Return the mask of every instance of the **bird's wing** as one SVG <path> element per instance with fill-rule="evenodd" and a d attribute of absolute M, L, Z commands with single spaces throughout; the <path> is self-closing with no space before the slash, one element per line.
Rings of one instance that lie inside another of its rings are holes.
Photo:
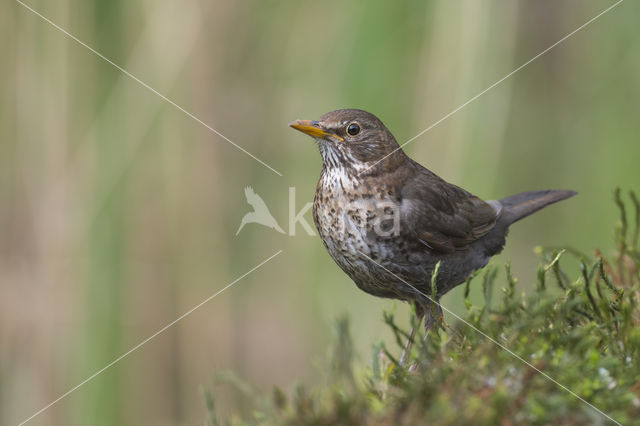
<path fill-rule="evenodd" d="M 409 233 L 413 235 L 427 246 L 434 250 L 447 253 L 463 249 L 470 244 L 488 233 L 495 225 L 499 212 L 491 205 L 462 189 L 446 182 L 434 174 L 420 166 L 420 171 L 408 179 L 401 192 L 402 199 L 400 208 L 401 222 Z"/>

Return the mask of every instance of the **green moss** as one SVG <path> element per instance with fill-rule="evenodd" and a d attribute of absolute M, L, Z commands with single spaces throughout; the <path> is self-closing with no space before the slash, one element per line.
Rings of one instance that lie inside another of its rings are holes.
<path fill-rule="evenodd" d="M 346 425 L 367 424 L 613 424 L 611 418 L 623 424 L 640 424 L 640 312 L 638 308 L 640 281 L 640 251 L 638 245 L 640 210 L 636 197 L 632 196 L 633 215 L 629 216 L 618 190 L 616 197 L 622 218 L 616 232 L 617 252 L 607 258 L 597 251 L 593 260 L 579 259 L 578 269 L 564 269 L 566 251 L 543 253 L 533 292 L 525 295 L 507 264 L 503 272 L 491 266 L 482 275 L 482 286 L 485 298 L 483 306 L 475 306 L 466 299 L 467 313 L 465 320 L 450 325 L 443 323 L 438 333 L 430 334 L 425 341 L 417 337 L 410 362 L 404 366 L 398 365 L 399 352 L 408 333 L 395 323 L 393 314 L 385 312 L 384 319 L 397 338 L 392 349 L 378 342 L 373 348 L 370 366 L 354 370 L 353 353 L 347 318 L 340 319 L 336 326 L 336 343 L 327 371 L 327 384 L 313 388 L 299 386 L 289 394 L 278 389 L 270 396 L 253 393 L 249 402 L 253 408 L 250 414 L 234 416 L 228 423 L 269 425 L 276 424 Z M 211 418 L 216 419 L 213 402 L 208 401 Z M 494 291 L 500 284 L 502 292 Z"/>

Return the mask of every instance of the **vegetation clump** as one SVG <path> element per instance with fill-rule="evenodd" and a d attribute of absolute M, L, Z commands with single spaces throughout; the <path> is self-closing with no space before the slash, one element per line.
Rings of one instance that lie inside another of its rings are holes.
<path fill-rule="evenodd" d="M 570 251 L 540 251 L 541 261 L 533 290 L 528 294 L 521 290 L 508 265 L 503 269 L 489 266 L 482 274 L 483 306 L 473 305 L 468 298 L 469 280 L 465 294 L 466 317 L 452 325 L 444 323 L 425 339 L 416 338 L 409 362 L 401 366 L 395 354 L 400 348 L 388 349 L 383 342 L 374 346 L 370 366 L 355 370 L 347 318 L 337 321 L 337 336 L 325 385 L 310 389 L 300 385 L 289 395 L 276 388 L 270 396 L 251 393 L 249 414 L 235 416 L 225 422 L 219 419 L 208 391 L 209 424 L 301 425 L 494 424 L 506 425 L 523 424 L 640 424 L 640 245 L 640 204 L 634 193 L 630 194 L 630 210 L 623 201 L 619 190 L 614 197 L 620 210 L 621 219 L 616 231 L 617 251 L 608 257 L 596 250 L 593 258 L 578 255 L 578 262 L 573 259 Z M 401 346 L 409 334 L 397 325 L 392 314 L 385 313 L 385 322 L 392 330 Z M 501 297 L 493 297 L 495 288 L 501 288 Z"/>

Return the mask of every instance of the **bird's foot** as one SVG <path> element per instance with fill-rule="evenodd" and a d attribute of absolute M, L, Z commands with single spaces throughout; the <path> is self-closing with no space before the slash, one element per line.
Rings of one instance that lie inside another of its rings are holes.
<path fill-rule="evenodd" d="M 405 366 L 407 363 L 410 356 L 411 351 L 415 334 L 415 328 L 413 325 L 410 330 L 409 336 L 407 341 L 404 347 L 399 361 L 400 365 L 401 366 Z"/>
<path fill-rule="evenodd" d="M 424 317 L 424 313 L 421 309 L 417 309 L 416 316 L 416 322 L 413 323 L 410 330 L 409 336 L 405 345 L 402 352 L 399 362 L 401 366 L 405 366 L 408 362 L 411 356 L 411 351 L 414 340 L 416 327 L 419 327 Z"/>

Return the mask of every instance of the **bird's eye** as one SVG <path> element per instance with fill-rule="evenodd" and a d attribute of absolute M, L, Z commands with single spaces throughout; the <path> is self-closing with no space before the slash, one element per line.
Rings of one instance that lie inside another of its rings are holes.
<path fill-rule="evenodd" d="M 350 136 L 354 136 L 360 133 L 361 129 L 358 123 L 353 122 L 349 124 L 347 128 L 347 132 Z"/>

